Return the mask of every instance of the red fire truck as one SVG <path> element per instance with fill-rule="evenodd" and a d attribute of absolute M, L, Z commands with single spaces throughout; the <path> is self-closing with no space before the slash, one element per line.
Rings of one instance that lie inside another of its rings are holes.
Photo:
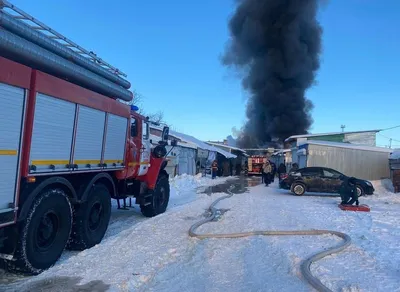
<path fill-rule="evenodd" d="M 248 167 L 247 174 L 261 174 L 261 172 L 263 165 L 267 160 L 267 158 L 266 156 L 258 155 L 253 155 L 248 158 L 247 169 Z"/>
<path fill-rule="evenodd" d="M 50 267 L 58 260 L 65 248 L 81 250 L 91 247 L 101 242 L 109 223 L 111 211 L 111 199 L 123 199 L 134 196 L 144 216 L 151 217 L 165 212 L 169 199 L 169 179 L 165 168 L 166 144 L 168 140 L 168 127 L 164 127 L 162 137 L 157 145 L 151 146 L 149 138 L 149 120 L 136 112 L 137 108 L 130 106 L 118 100 L 131 101 L 130 83 L 123 78 L 124 74 L 92 53 L 87 51 L 9 3 L 0 0 L 0 195 L 0 257 L 10 269 L 33 274 L 37 274 Z M 40 29 L 29 26 L 28 20 Z"/>

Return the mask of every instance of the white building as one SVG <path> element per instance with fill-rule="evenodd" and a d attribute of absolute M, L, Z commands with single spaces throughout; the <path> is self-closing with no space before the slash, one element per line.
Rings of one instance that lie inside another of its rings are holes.
<path fill-rule="evenodd" d="M 216 160 L 217 152 L 227 158 L 236 158 L 236 156 L 228 152 L 210 145 L 192 136 L 174 131 L 170 130 L 169 134 L 170 138 L 169 145 L 171 144 L 171 140 L 175 139 L 178 143 L 176 147 L 167 146 L 167 150 L 169 153 L 167 157 L 168 161 L 167 172 L 172 176 L 185 174 L 194 175 L 210 165 L 215 158 Z M 156 146 L 161 139 L 162 128 L 152 125 L 150 127 L 150 135 L 152 142 Z"/>

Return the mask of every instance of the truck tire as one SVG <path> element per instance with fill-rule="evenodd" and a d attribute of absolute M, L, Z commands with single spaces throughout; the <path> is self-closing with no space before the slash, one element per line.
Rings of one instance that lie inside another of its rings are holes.
<path fill-rule="evenodd" d="M 83 250 L 92 247 L 101 242 L 107 230 L 109 224 L 111 213 L 111 197 L 108 189 L 102 184 L 95 184 L 91 190 L 86 202 L 83 203 L 76 208 L 75 213 L 71 236 L 71 238 L 68 244 L 68 249 L 75 250 Z"/>
<path fill-rule="evenodd" d="M 153 217 L 160 214 L 165 212 L 168 205 L 170 194 L 170 187 L 169 183 L 168 176 L 164 175 L 160 175 L 158 179 L 154 190 L 151 191 L 152 195 L 150 199 L 151 203 L 147 206 L 143 205 L 140 206 L 142 214 L 146 217 Z"/>
<path fill-rule="evenodd" d="M 37 275 L 38 274 L 54 265 L 60 257 L 67 244 L 71 232 L 72 222 L 72 208 L 69 199 L 63 190 L 59 189 L 49 189 L 38 195 L 34 201 L 26 219 L 20 223 L 19 229 L 20 231 L 20 237 L 18 241 L 14 255 L 15 261 L 7 262 L 7 267 L 14 272 L 19 272 Z"/>

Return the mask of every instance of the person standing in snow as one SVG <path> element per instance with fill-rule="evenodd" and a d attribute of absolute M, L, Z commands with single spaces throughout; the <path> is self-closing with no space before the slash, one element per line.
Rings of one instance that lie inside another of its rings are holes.
<path fill-rule="evenodd" d="M 270 161 L 271 169 L 272 169 L 271 173 L 271 177 L 270 178 L 271 182 L 275 182 L 274 181 L 276 175 L 277 167 L 276 169 L 276 164 L 274 162 Z"/>
<path fill-rule="evenodd" d="M 211 167 L 212 169 L 212 179 L 215 179 L 216 178 L 218 169 L 218 165 L 217 160 L 214 160 Z"/>
<path fill-rule="evenodd" d="M 294 172 L 298 170 L 299 168 L 298 164 L 297 163 L 293 163 L 292 167 L 289 172 L 290 174 L 290 172 Z"/>
<path fill-rule="evenodd" d="M 263 180 L 266 186 L 268 186 L 271 182 L 272 168 L 270 162 L 267 160 L 263 165 L 262 170 Z"/>
<path fill-rule="evenodd" d="M 353 205 L 355 202 L 357 206 L 359 205 L 358 196 L 355 180 L 357 180 L 356 179 L 352 177 L 350 178 L 345 178 L 343 181 L 339 190 L 339 193 L 341 197 L 342 202 L 340 203 L 343 205 Z"/>
<path fill-rule="evenodd" d="M 278 178 L 280 182 L 281 180 L 281 175 L 286 173 L 286 165 L 285 167 L 284 163 L 281 163 L 278 168 L 277 172 L 278 174 Z"/>

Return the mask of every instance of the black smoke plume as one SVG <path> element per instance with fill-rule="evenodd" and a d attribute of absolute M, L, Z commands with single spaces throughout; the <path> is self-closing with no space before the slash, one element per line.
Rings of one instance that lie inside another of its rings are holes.
<path fill-rule="evenodd" d="M 229 23 L 230 39 L 223 58 L 223 64 L 238 70 L 243 76 L 242 85 L 250 94 L 246 110 L 247 120 L 240 133 L 237 143 L 242 147 L 256 147 L 271 145 L 271 141 L 282 143 L 284 139 L 292 135 L 307 133 L 312 123 L 311 111 L 314 105 L 305 96 L 306 90 L 313 85 L 316 73 L 320 66 L 319 57 L 321 50 L 321 39 L 322 29 L 317 20 L 318 0 L 237 0 L 237 8 Z"/>

